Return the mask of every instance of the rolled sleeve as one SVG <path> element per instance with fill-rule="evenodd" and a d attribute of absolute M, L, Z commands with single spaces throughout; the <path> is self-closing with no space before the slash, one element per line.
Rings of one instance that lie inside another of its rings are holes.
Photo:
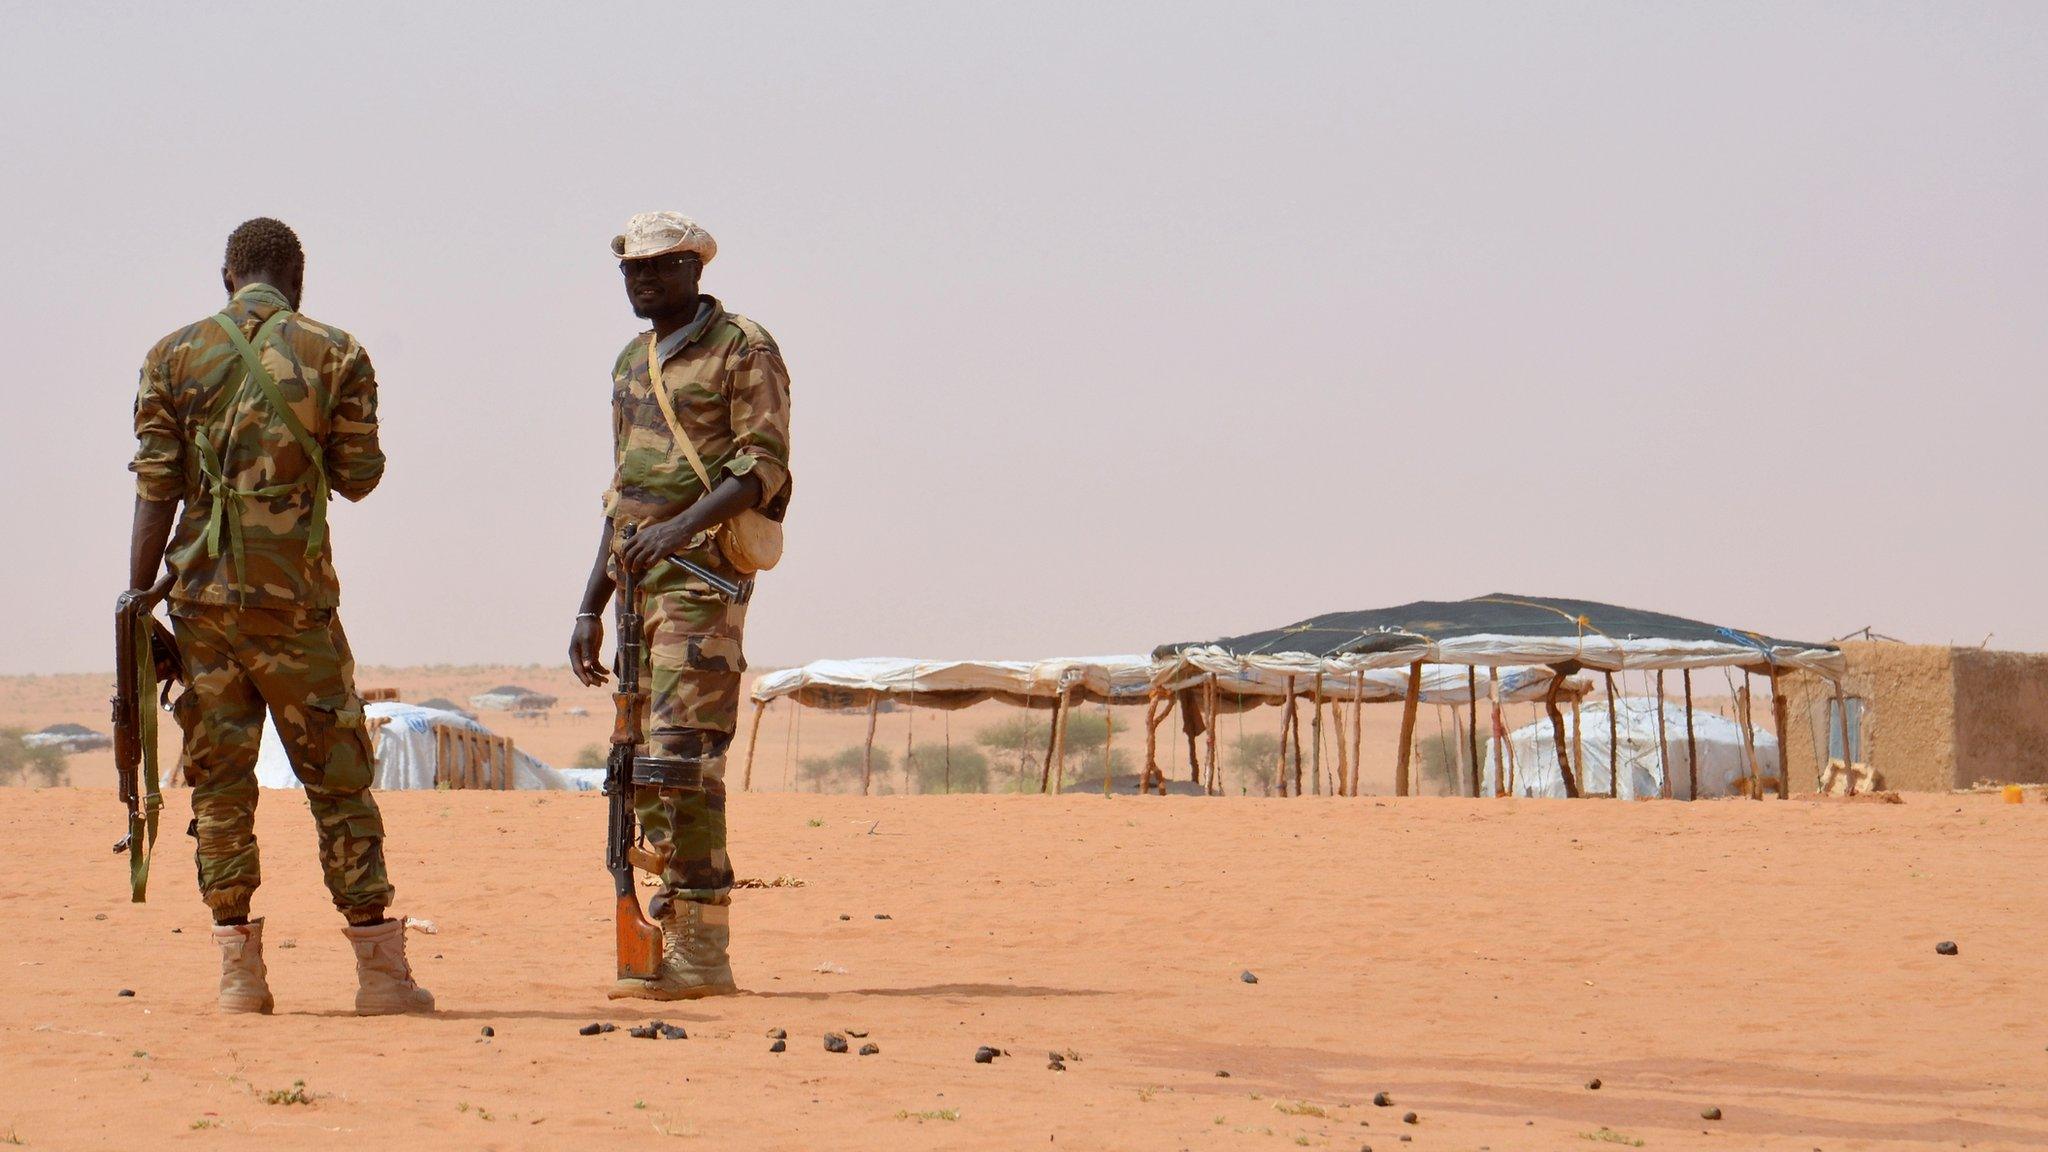
<path fill-rule="evenodd" d="M 380 447 L 375 372 L 366 351 L 351 342 L 344 355 L 324 453 L 331 490 L 349 500 L 358 502 L 374 490 L 384 473 L 386 461 Z"/>
<path fill-rule="evenodd" d="M 761 488 L 760 504 L 766 507 L 785 491 L 790 477 L 789 452 L 790 380 L 779 353 L 771 347 L 754 347 L 744 354 L 733 377 L 730 414 L 735 450 L 722 469 L 731 476 L 754 476 Z"/>
<path fill-rule="evenodd" d="M 134 410 L 134 425 L 137 448 L 129 467 L 135 475 L 137 495 L 143 500 L 155 502 L 176 501 L 185 495 L 184 443 L 170 397 L 161 362 L 153 357 L 142 368 Z"/>

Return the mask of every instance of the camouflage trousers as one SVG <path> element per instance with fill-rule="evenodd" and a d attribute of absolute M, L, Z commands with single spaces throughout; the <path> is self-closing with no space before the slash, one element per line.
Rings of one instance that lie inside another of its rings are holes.
<path fill-rule="evenodd" d="M 642 675 L 650 690 L 648 753 L 695 761 L 702 770 L 701 790 L 635 786 L 635 806 L 646 848 L 660 863 L 661 888 L 652 904 L 656 909 L 674 900 L 724 902 L 735 878 L 727 852 L 725 766 L 739 714 L 745 605 L 729 605 L 693 580 L 668 589 L 642 593 L 645 645 Z M 708 563 L 716 554 L 691 557 Z"/>
<path fill-rule="evenodd" d="M 354 662 L 340 623 L 331 610 L 241 609 L 180 603 L 173 606 L 173 627 L 191 682 L 172 708 L 184 735 L 181 767 L 191 788 L 200 893 L 218 921 L 247 915 L 261 876 L 254 820 L 260 794 L 255 772 L 264 718 L 268 711 L 304 789 L 316 823 L 323 876 L 336 907 L 354 924 L 377 921 L 393 895 L 385 870 L 381 815 L 370 792 L 375 763 L 354 681 Z"/>

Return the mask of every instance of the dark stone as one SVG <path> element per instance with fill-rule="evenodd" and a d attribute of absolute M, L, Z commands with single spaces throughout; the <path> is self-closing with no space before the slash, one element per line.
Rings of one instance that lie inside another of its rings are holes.
<path fill-rule="evenodd" d="M 861 1046 L 857 1055 L 864 1056 L 879 1054 L 880 1050 L 877 1044 L 868 1043 Z"/>
<path fill-rule="evenodd" d="M 1382 1091 L 1375 1093 L 1372 1099 L 1373 1104 L 1378 1107 L 1387 1107 L 1391 1106 L 1393 1102 L 1391 1096 L 1387 1093 Z"/>
<path fill-rule="evenodd" d="M 578 1034 L 582 1036 L 593 1036 L 598 1035 L 603 1031 L 603 1027 L 598 1023 L 592 1023 L 582 1027 L 578 1030 Z"/>
<path fill-rule="evenodd" d="M 768 1038 L 779 1040 L 786 1039 L 787 1035 L 786 1031 L 782 1028 L 776 1027 L 768 1030 L 766 1034 Z"/>
<path fill-rule="evenodd" d="M 991 1064 L 998 1053 L 997 1049 L 985 1045 L 977 1048 L 974 1057 L 974 1062 L 982 1064 Z"/>
<path fill-rule="evenodd" d="M 600 1025 L 600 1031 L 604 1033 L 611 1033 L 617 1031 L 617 1026 L 609 1022 L 605 1022 Z"/>
<path fill-rule="evenodd" d="M 846 1035 L 855 1038 L 865 1038 L 870 1034 L 867 1030 L 861 1029 L 848 1028 L 844 1030 Z"/>
<path fill-rule="evenodd" d="M 850 921 L 850 914 L 839 914 L 838 919 L 842 921 Z"/>
<path fill-rule="evenodd" d="M 1589 1090 L 1599 1090 L 1602 1086 L 1602 1081 L 1596 1077 L 1587 1082 L 1586 1087 Z"/>
<path fill-rule="evenodd" d="M 1719 1108 L 1710 1106 L 1702 1110 L 1700 1114 L 1703 1119 L 1714 1121 L 1722 1120 L 1722 1113 Z"/>
<path fill-rule="evenodd" d="M 780 1053 L 786 1051 L 786 1041 L 782 1039 L 778 1038 L 770 1046 L 769 1051 L 772 1053 Z"/>
<path fill-rule="evenodd" d="M 1959 950 L 1957 944 L 1952 941 L 1944 941 L 1937 944 L 1936 949 L 1938 954 L 1946 956 L 1953 956 L 1958 954 Z"/>
<path fill-rule="evenodd" d="M 889 914 L 875 914 L 873 919 L 880 920 L 891 920 L 894 918 Z"/>
<path fill-rule="evenodd" d="M 1258 977 L 1248 969 L 1240 973 L 1240 980 L 1247 984 L 1255 984 L 1259 983 Z"/>
<path fill-rule="evenodd" d="M 629 1036 L 635 1038 L 656 1039 L 658 1035 L 656 1029 L 651 1026 L 637 1026 L 629 1029 Z"/>
<path fill-rule="evenodd" d="M 1052 1060 L 1047 1064 L 1048 1070 L 1062 1072 L 1066 1071 L 1066 1066 L 1062 1061 L 1056 1060 Z"/>
<path fill-rule="evenodd" d="M 117 997 L 126 998 L 132 998 L 137 994 L 131 989 L 122 989 L 117 992 Z"/>
<path fill-rule="evenodd" d="M 1414 1125 L 1419 1123 L 1419 1116 L 1414 1112 L 1411 1111 L 1404 1114 L 1402 1118 L 1403 1123 Z"/>
<path fill-rule="evenodd" d="M 481 1030 L 481 1035 L 485 1037 L 494 1037 L 495 1033 L 493 1028 L 490 1026 L 484 1026 Z"/>
<path fill-rule="evenodd" d="M 1218 1070 L 1215 1074 L 1216 1077 L 1221 1078 L 1229 1078 L 1231 1074 L 1225 1070 Z"/>
<path fill-rule="evenodd" d="M 846 1053 L 849 1049 L 847 1041 L 843 1036 L 835 1033 L 828 1033 L 824 1036 L 823 1043 L 826 1051 L 836 1053 Z"/>
<path fill-rule="evenodd" d="M 686 1031 L 682 1026 L 668 1024 L 662 1024 L 659 1029 L 662 1038 L 669 1040 L 683 1040 L 688 1038 Z"/>

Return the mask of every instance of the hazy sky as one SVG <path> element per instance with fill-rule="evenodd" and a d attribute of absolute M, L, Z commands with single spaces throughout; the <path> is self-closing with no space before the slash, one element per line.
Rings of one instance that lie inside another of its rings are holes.
<path fill-rule="evenodd" d="M 1817 640 L 1867 625 L 1909 639 L 2048 648 L 2041 444 L 2048 405 L 2048 5 L 888 5 L 746 6 L 284 5 L 172 15 L 169 5 L 6 4 L 0 28 L 0 244 L 7 357 L 0 672 L 107 669 L 110 606 L 125 577 L 135 368 L 155 338 L 218 307 L 223 238 L 244 217 L 278 215 L 308 246 L 307 313 L 355 332 L 377 363 L 389 473 L 371 500 L 333 514 L 346 622 L 365 663 L 557 660 L 565 646 L 608 478 L 608 365 L 636 328 L 605 243 L 630 212 L 674 208 L 699 217 L 721 242 L 705 287 L 776 334 L 794 376 L 794 497 L 786 563 L 761 581 L 747 646 L 757 665 L 858 654 L 1018 656 L 1127 649 L 1278 624 L 1317 612 L 1505 590 L 1610 600 Z"/>

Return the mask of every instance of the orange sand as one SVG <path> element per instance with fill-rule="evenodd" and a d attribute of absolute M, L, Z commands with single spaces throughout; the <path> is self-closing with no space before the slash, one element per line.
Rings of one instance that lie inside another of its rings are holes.
<path fill-rule="evenodd" d="M 152 903 L 126 904 L 116 802 L 104 790 L 0 790 L 0 903 L 9 926 L 0 943 L 0 1133 L 29 1148 L 243 1147 L 624 1148 L 1080 1148 L 1584 1149 L 1608 1133 L 1651 1149 L 2039 1148 L 2048 1145 L 2048 925 L 2041 916 L 2048 810 L 1980 797 L 1912 796 L 1904 805 L 1810 801 L 1617 804 L 1561 801 L 735 796 L 733 854 L 743 876 L 800 876 L 805 887 L 736 893 L 736 970 L 749 995 L 690 1006 L 627 1006 L 602 999 L 611 963 L 599 796 L 414 792 L 384 796 L 403 911 L 440 926 L 411 940 L 418 971 L 446 1008 L 436 1019 L 359 1020 L 349 1015 L 350 962 L 318 882 L 307 813 L 288 793 L 268 794 L 262 814 L 275 1018 L 222 1018 L 210 1005 L 215 958 L 191 883 L 184 791 L 172 793 Z M 687 1026 L 687 1042 L 577 1036 L 582 1023 L 659 1017 Z M 866 1028 L 879 1056 L 828 1055 L 821 1032 Z M 311 1105 L 267 1104 L 261 1095 L 302 1079 Z M 1048 1048 L 1079 1052 L 1064 1074 L 1046 1070 Z M 984 1042 L 1013 1053 L 989 1067 L 971 1061 Z M 790 1051 L 771 1056 L 764 1030 L 789 1029 Z"/>

